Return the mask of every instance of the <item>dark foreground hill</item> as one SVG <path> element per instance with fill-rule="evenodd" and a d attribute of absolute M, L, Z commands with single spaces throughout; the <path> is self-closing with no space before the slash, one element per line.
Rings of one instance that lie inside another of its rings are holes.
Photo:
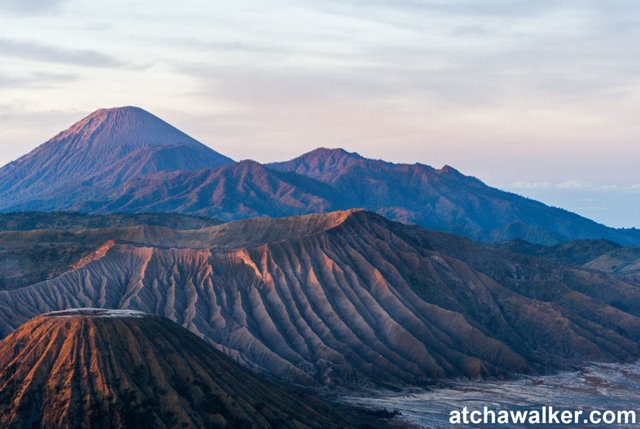
<path fill-rule="evenodd" d="M 128 311 L 83 309 L 42 315 L 28 322 L 0 344 L 0 425 L 4 428 L 262 428 L 332 428 L 363 427 L 368 422 L 378 428 L 383 424 L 356 411 L 340 408 L 310 395 L 285 389 L 254 375 L 191 333 L 166 319 Z"/>
<path fill-rule="evenodd" d="M 69 271 L 50 280 L 0 293 L 0 333 L 3 337 L 34 316 L 49 311 L 77 307 L 131 308 L 167 317 L 198 334 L 236 360 L 285 381 L 315 385 L 416 385 L 447 377 L 499 377 L 517 373 L 544 372 L 592 361 L 625 361 L 640 357 L 640 289 L 638 285 L 609 274 L 569 266 L 532 256 L 501 251 L 465 239 L 391 221 L 371 212 L 348 211 L 279 219 L 265 218 L 233 222 L 198 230 L 179 231 L 147 226 L 119 231 L 121 236 L 107 242 L 104 229 L 95 233 L 105 244 L 73 265 Z"/>

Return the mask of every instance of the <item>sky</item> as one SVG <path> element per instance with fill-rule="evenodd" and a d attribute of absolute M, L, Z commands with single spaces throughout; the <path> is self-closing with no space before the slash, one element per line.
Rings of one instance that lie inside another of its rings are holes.
<path fill-rule="evenodd" d="M 640 226 L 640 3 L 635 0 L 326 0 L 194 1 L 143 0 L 92 2 L 76 0 L 1 0 L 0 5 L 0 165 L 13 160 L 98 108 L 133 105 L 145 108 L 218 151 L 238 160 L 249 158 L 263 162 L 289 159 L 317 147 L 342 147 L 368 157 L 400 162 L 421 162 L 437 167 L 447 164 L 495 186 L 560 206 L 612 226 Z"/>

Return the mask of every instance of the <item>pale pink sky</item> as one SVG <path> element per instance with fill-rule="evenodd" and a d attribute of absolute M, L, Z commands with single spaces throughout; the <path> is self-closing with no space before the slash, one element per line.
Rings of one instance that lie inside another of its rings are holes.
<path fill-rule="evenodd" d="M 304 1 L 184 1 L 178 6 L 167 0 L 84 2 L 77 0 L 6 0 L 0 7 L 0 164 L 16 158 L 97 108 L 134 104 L 155 113 L 215 149 L 235 159 L 251 158 L 263 161 L 287 159 L 318 146 L 341 147 L 372 157 L 440 166 L 448 163 L 491 184 L 543 199 L 616 226 L 640 226 L 640 156 L 638 112 L 640 108 L 640 3 L 636 1 L 493 0 Z"/>

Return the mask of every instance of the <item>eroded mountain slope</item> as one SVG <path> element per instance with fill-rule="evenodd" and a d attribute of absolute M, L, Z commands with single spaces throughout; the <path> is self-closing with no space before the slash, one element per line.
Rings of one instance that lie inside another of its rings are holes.
<path fill-rule="evenodd" d="M 201 339 L 168 320 L 131 311 L 84 309 L 45 314 L 30 321 L 0 343 L 0 425 L 5 428 L 102 428 L 125 429 L 154 428 L 341 428 L 384 427 L 385 423 L 343 407 L 335 406 L 308 394 L 283 388 L 257 376 L 222 354 Z"/>
<path fill-rule="evenodd" d="M 294 218 L 238 221 L 197 231 L 172 231 L 172 235 L 147 233 L 131 236 L 128 243 L 110 242 L 71 271 L 52 280 L 0 294 L 0 331 L 3 337 L 32 316 L 52 310 L 76 307 L 132 308 L 168 317 L 205 338 L 241 362 L 287 381 L 309 384 L 417 384 L 441 377 L 462 376 L 499 376 L 515 372 L 542 371 L 593 360 L 600 361 L 626 360 L 639 356 L 640 325 L 639 288 L 611 276 L 573 268 L 528 256 L 505 253 L 459 238 L 389 221 L 377 215 L 360 210 Z"/>
<path fill-rule="evenodd" d="M 169 242 L 175 235 L 174 231 L 203 228 L 221 223 L 216 220 L 178 215 L 154 214 L 89 216 L 73 213 L 25 213 L 0 214 L 0 290 L 20 287 L 56 277 L 67 271 L 82 258 L 86 257 L 107 241 L 114 240 L 144 242 Z M 202 234 L 191 234 L 195 238 L 190 242 L 197 242 L 196 237 Z"/>

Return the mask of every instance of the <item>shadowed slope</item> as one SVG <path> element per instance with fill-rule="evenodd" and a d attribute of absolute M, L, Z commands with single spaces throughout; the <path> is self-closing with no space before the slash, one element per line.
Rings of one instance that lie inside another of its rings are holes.
<path fill-rule="evenodd" d="M 617 361 L 640 357 L 640 288 L 609 275 L 572 268 L 538 258 L 501 252 L 467 240 L 392 222 L 369 212 L 353 211 L 293 218 L 240 221 L 200 230 L 153 233 L 153 228 L 129 237 L 129 243 L 111 243 L 71 271 L 51 281 L 0 293 L 0 332 L 5 335 L 32 316 L 51 310 L 87 306 L 137 309 L 167 317 L 204 337 L 237 360 L 288 381 L 311 384 L 349 385 L 374 384 L 418 384 L 440 377 L 467 376 L 500 376 L 517 372 L 544 371 L 590 361 Z"/>
<path fill-rule="evenodd" d="M 0 231 L 19 231 L 48 230 L 81 231 L 87 229 L 123 227 L 129 227 L 143 225 L 165 227 L 181 230 L 188 229 L 197 229 L 220 224 L 222 222 L 215 219 L 164 213 L 160 214 L 147 213 L 143 214 L 124 214 L 88 215 L 75 212 L 16 212 L 6 214 L 0 212 Z"/>
<path fill-rule="evenodd" d="M 270 168 L 284 172 L 293 172 L 331 185 L 336 195 L 340 195 L 352 207 L 362 207 L 396 220 L 418 224 L 429 229 L 452 233 L 480 241 L 499 241 L 518 238 L 537 243 L 553 244 L 564 241 L 589 238 L 605 238 L 625 244 L 640 243 L 640 231 L 636 229 L 616 229 L 607 227 L 565 210 L 547 206 L 539 202 L 488 186 L 474 177 L 466 176 L 448 165 L 438 170 L 423 164 L 398 164 L 365 158 L 356 153 L 350 153 L 340 149 L 330 149 L 320 148 L 286 162 L 269 164 Z"/>
<path fill-rule="evenodd" d="M 337 205 L 337 199 L 329 186 L 304 177 L 273 171 L 254 161 L 247 160 L 212 170 L 207 169 L 193 172 L 164 172 L 134 180 L 115 190 L 108 196 L 108 201 L 94 201 L 73 206 L 80 211 L 101 213 L 118 212 L 173 212 L 216 217 L 225 220 L 263 216 L 287 216 L 328 211 Z"/>
<path fill-rule="evenodd" d="M 536 245 L 519 240 L 514 240 L 508 242 L 497 244 L 496 247 L 514 252 L 533 255 L 554 260 L 562 263 L 624 276 L 634 276 L 640 279 L 640 247 L 623 247 L 616 243 L 604 240 L 585 240 L 568 242 L 553 246 Z"/>
<path fill-rule="evenodd" d="M 27 212 L 23 213 L 0 214 L 0 289 L 9 289 L 27 285 L 53 278 L 67 271 L 79 260 L 102 246 L 108 240 L 138 240 L 145 236 L 170 238 L 175 230 L 195 229 L 220 224 L 216 220 L 179 215 L 157 214 L 89 216 L 76 213 L 56 213 Z"/>
<path fill-rule="evenodd" d="M 177 428 L 181 427 L 234 428 L 324 428 L 355 427 L 372 420 L 354 413 L 348 418 L 346 409 L 338 408 L 312 396 L 283 389 L 252 374 L 194 335 L 168 320 L 129 311 L 106 311 L 86 309 L 47 314 L 31 320 L 0 344 L 0 424 L 6 428 Z"/>

